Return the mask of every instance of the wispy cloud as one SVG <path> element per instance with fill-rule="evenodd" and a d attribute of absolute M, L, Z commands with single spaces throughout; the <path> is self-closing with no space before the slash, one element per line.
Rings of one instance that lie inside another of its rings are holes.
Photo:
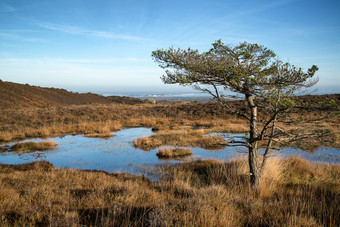
<path fill-rule="evenodd" d="M 136 41 L 145 40 L 144 38 L 136 36 L 110 32 L 97 30 L 86 29 L 78 27 L 65 25 L 61 25 L 52 23 L 38 22 L 36 22 L 31 24 L 45 29 L 57 31 L 70 34 L 77 35 L 81 35 L 90 36 L 107 39 L 118 39 L 123 40 Z"/>
<path fill-rule="evenodd" d="M 108 64 L 114 63 L 133 62 L 142 62 L 151 61 L 148 59 L 146 59 L 131 57 L 127 58 L 115 58 L 97 59 L 55 59 L 58 61 L 66 63 L 86 64 Z"/>
<path fill-rule="evenodd" d="M 8 39 L 17 41 L 26 42 L 37 42 L 41 43 L 42 42 L 46 43 L 48 41 L 41 39 L 37 38 L 33 38 L 26 36 L 19 35 L 8 32 L 1 32 L 0 30 L 0 38 Z"/>
<path fill-rule="evenodd" d="M 336 33 L 339 29 L 339 27 L 291 27 L 286 29 L 292 34 L 298 35 L 301 36 L 313 36 L 315 35 Z"/>
<path fill-rule="evenodd" d="M 226 11 L 224 15 L 208 18 L 203 21 L 196 19 L 202 16 L 200 15 L 194 19 L 194 24 L 190 24 L 186 30 L 191 30 L 196 27 L 196 32 L 189 34 L 200 34 L 199 31 L 205 31 L 201 33 L 201 37 L 207 36 L 208 37 L 215 37 L 215 39 L 222 38 L 225 42 L 236 43 L 245 40 L 249 42 L 258 42 L 259 35 L 252 29 L 254 25 L 263 16 L 257 16 L 257 14 L 264 14 L 265 12 L 291 3 L 298 0 L 276 0 L 272 1 L 259 1 L 248 1 L 249 3 L 241 8 L 230 8 L 227 4 L 222 4 L 220 7 Z M 187 32 L 181 31 L 182 34 L 187 34 Z M 266 23 L 273 22 L 271 21 L 266 21 Z M 203 15 L 209 13 L 203 12 Z M 249 18 L 253 18 L 250 21 Z M 203 26 L 206 29 L 202 29 Z M 199 21 L 199 23 L 195 22 Z"/>
<path fill-rule="evenodd" d="M 131 81 L 135 81 L 135 83 L 141 86 L 146 85 L 150 85 L 150 83 L 161 83 L 158 76 L 161 75 L 162 71 L 159 67 L 155 67 L 148 65 L 122 64 L 118 61 L 129 61 L 133 62 L 138 61 L 143 61 L 143 59 L 134 58 L 116 59 L 84 59 L 50 58 L 0 58 L 0 67 L 2 70 L 0 76 L 2 80 L 9 81 L 21 81 L 21 83 L 42 84 L 53 84 L 67 81 L 68 85 L 75 85 L 80 86 L 87 85 L 107 85 L 124 86 L 131 85 Z M 107 64 L 105 63 L 117 61 L 117 65 Z"/>
<path fill-rule="evenodd" d="M 267 4 L 260 5 L 251 9 L 246 10 L 241 13 L 243 15 L 247 15 L 251 14 L 258 13 L 275 8 L 297 1 L 298 0 L 277 0 L 275 1 L 269 1 L 269 3 Z"/>
<path fill-rule="evenodd" d="M 143 70 L 150 70 L 150 68 L 159 70 L 159 68 L 151 65 L 151 60 L 147 59 L 137 58 L 133 57 L 127 58 L 109 58 L 97 59 L 65 58 L 32 58 L 0 57 L 0 67 L 16 69 L 18 65 L 23 66 L 26 68 L 42 68 L 50 70 L 51 69 L 55 70 L 57 67 L 59 71 L 61 70 L 66 72 L 67 70 L 76 71 L 84 71 L 88 70 L 92 72 L 104 72 L 113 71 L 122 73 L 127 72 L 133 72 Z"/>

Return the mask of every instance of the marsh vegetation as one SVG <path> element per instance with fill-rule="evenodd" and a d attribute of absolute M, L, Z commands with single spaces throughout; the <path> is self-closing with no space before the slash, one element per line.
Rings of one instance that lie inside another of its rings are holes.
<path fill-rule="evenodd" d="M 128 226 L 246 226 L 336 226 L 340 219 L 339 212 L 340 165 L 313 164 L 299 158 L 293 157 L 283 160 L 271 158 L 262 179 L 267 183 L 255 194 L 250 189 L 247 163 L 247 159 L 236 159 L 225 163 L 214 160 L 205 160 L 189 162 L 173 166 L 162 167 L 157 171 L 162 180 L 158 182 L 153 182 L 141 176 L 133 176 L 125 174 L 109 174 L 105 172 L 76 170 L 72 169 L 57 169 L 47 162 L 43 162 L 20 165 L 0 165 L 0 179 L 1 183 L 0 192 L 1 203 L 0 210 L 0 221 L 2 225 L 42 225 L 63 226 L 68 225 L 107 226 L 111 225 Z"/>
<path fill-rule="evenodd" d="M 192 154 L 192 151 L 190 149 L 182 148 L 162 148 L 164 149 L 159 149 L 159 150 L 156 155 L 159 157 L 163 158 L 167 158 L 180 157 L 187 156 Z"/>
<path fill-rule="evenodd" d="M 47 162 L 37 162 L 18 165 L 0 164 L 0 223 L 5 226 L 30 225 L 70 226 L 74 225 L 103 226 L 113 225 L 122 226 L 260 226 L 334 226 L 339 223 L 340 173 L 339 165 L 312 163 L 297 157 L 290 157 L 286 159 L 270 158 L 262 178 L 262 183 L 257 193 L 252 192 L 249 182 L 249 169 L 247 160 L 243 158 L 228 160 L 192 160 L 151 167 L 148 172 L 159 179 L 155 182 L 141 175 L 130 175 L 126 173 L 111 173 L 107 172 L 58 168 Z M 107 140 L 99 140 L 105 143 L 118 138 L 119 130 L 129 127 L 148 127 L 153 129 L 154 134 L 150 133 L 142 139 L 135 137 L 130 141 L 135 141 L 134 146 L 145 146 L 147 151 L 150 147 L 159 150 L 161 146 L 198 147 L 216 149 L 215 145 L 224 147 L 228 141 L 219 137 L 212 132 L 234 132 L 243 133 L 249 130 L 245 121 L 238 117 L 237 113 L 225 111 L 219 106 L 213 103 L 169 103 L 128 105 L 122 104 L 66 106 L 43 108 L 1 109 L 0 139 L 3 143 L 38 137 L 64 136 L 69 134 L 98 135 L 117 134 Z M 332 130 L 334 136 L 339 135 L 339 118 L 330 118 L 317 122 L 310 121 L 315 117 L 321 117 L 328 114 L 322 110 L 312 112 L 302 111 L 291 114 L 278 126 L 285 129 L 295 129 L 301 127 Z M 117 149 L 127 153 L 131 159 L 138 153 L 130 153 L 117 145 Z M 84 155 L 88 150 L 76 143 L 79 148 L 77 152 Z M 237 101 L 230 104 L 242 108 L 242 101 Z M 301 124 L 293 124 L 291 119 L 299 119 Z M 94 141 L 98 138 L 81 138 Z M 339 146 L 338 139 L 332 146 Z M 58 141 L 58 149 L 64 145 Z M 107 159 L 113 165 L 113 159 Z"/>
<path fill-rule="evenodd" d="M 54 149 L 57 145 L 55 142 L 51 141 L 46 141 L 41 142 L 29 142 L 17 143 L 10 147 L 9 150 L 13 151 L 20 154 L 29 152 L 40 151 L 50 150 Z"/>

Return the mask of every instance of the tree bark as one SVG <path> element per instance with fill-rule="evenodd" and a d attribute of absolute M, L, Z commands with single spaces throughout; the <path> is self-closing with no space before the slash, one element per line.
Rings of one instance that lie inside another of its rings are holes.
<path fill-rule="evenodd" d="M 259 187 L 260 183 L 260 170 L 257 157 L 258 157 L 258 143 L 257 138 L 258 134 L 257 123 L 257 107 L 254 102 L 254 97 L 250 95 L 246 95 L 246 99 L 251 112 L 250 123 L 250 129 L 248 142 L 249 144 L 249 154 L 248 154 L 250 173 L 250 181 L 251 187 L 253 191 L 257 191 Z"/>
<path fill-rule="evenodd" d="M 264 171 L 267 161 L 268 158 L 271 151 L 272 144 L 273 140 L 272 137 L 274 136 L 276 124 L 276 115 L 275 118 L 273 120 L 272 128 L 270 137 L 268 142 L 266 148 L 265 152 L 263 156 L 263 160 L 261 166 L 260 173 L 261 175 Z"/>

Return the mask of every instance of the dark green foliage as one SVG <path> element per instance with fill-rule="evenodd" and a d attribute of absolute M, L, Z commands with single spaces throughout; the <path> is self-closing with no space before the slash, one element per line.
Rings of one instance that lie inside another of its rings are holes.
<path fill-rule="evenodd" d="M 264 93 L 269 92 L 273 92 L 278 89 L 294 89 L 301 86 L 308 86 L 314 83 L 310 80 L 318 69 L 316 66 L 312 66 L 307 72 L 303 72 L 303 70 L 287 63 L 277 60 L 274 52 L 261 45 L 244 42 L 236 46 L 226 45 L 219 40 L 212 44 L 213 47 L 210 51 L 201 53 L 197 50 L 190 49 L 185 50 L 170 48 L 167 50 L 157 50 L 152 52 L 153 59 L 159 63 L 162 68 L 166 69 L 166 75 L 162 77 L 164 82 L 172 84 L 177 83 L 181 85 L 205 85 L 199 88 L 208 91 L 206 86 L 212 86 L 215 88 L 222 87 L 228 90 L 246 95 L 260 96 Z M 211 90 L 212 93 L 218 97 L 214 90 Z"/>

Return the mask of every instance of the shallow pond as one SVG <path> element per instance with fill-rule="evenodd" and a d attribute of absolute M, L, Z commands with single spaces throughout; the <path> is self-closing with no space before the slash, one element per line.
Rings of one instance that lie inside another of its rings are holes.
<path fill-rule="evenodd" d="M 200 148 L 192 148 L 193 154 L 189 157 L 179 160 L 169 160 L 159 159 L 156 155 L 158 149 L 147 151 L 137 149 L 133 147 L 133 141 L 138 138 L 153 135 L 151 129 L 147 128 L 129 128 L 115 132 L 113 137 L 107 139 L 97 138 L 89 138 L 82 135 L 69 136 L 50 138 L 58 144 L 56 149 L 50 151 L 21 154 L 15 154 L 11 152 L 0 153 L 0 163 L 5 164 L 21 164 L 36 161 L 47 161 L 60 168 L 70 168 L 96 170 L 103 170 L 109 172 L 125 172 L 133 174 L 144 174 L 153 167 L 160 164 L 169 164 L 179 162 L 188 159 L 212 158 L 228 160 L 234 158 L 247 155 L 246 148 L 238 147 L 227 147 L 223 149 L 213 151 Z M 276 152 L 272 155 L 278 155 L 285 157 L 292 155 L 299 155 L 304 158 L 311 161 L 317 161 L 340 164 L 340 150 L 333 148 L 319 148 L 313 153 L 305 152 L 299 149 L 289 148 L 283 148 L 281 152 Z M 30 139 L 25 141 L 44 141 L 47 139 Z M 6 145 L 11 145 L 14 143 L 10 143 Z"/>

